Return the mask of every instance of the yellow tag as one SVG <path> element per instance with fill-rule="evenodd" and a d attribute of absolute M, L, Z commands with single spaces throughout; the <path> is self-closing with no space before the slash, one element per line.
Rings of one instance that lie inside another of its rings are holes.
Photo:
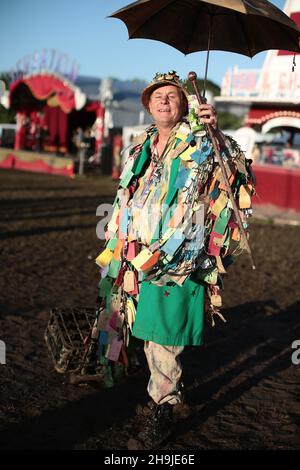
<path fill-rule="evenodd" d="M 216 260 L 218 271 L 219 273 L 224 274 L 226 273 L 226 271 L 224 267 L 220 256 L 216 256 Z"/>
<path fill-rule="evenodd" d="M 169 227 L 166 231 L 162 238 L 161 239 L 161 246 L 164 243 L 175 233 L 176 229 L 177 228 L 171 228 Z"/>
<path fill-rule="evenodd" d="M 127 322 L 130 329 L 131 330 L 132 330 L 132 326 L 135 320 L 135 318 L 136 310 L 133 302 L 132 299 L 129 298 L 126 302 L 126 312 Z"/>
<path fill-rule="evenodd" d="M 218 271 L 216 267 L 215 269 L 204 277 L 204 281 L 208 283 L 213 285 L 217 283 L 218 277 Z"/>
<path fill-rule="evenodd" d="M 238 227 L 234 228 L 234 229 L 232 233 L 232 240 L 237 241 L 241 240 L 240 239 L 240 235 Z"/>
<path fill-rule="evenodd" d="M 222 191 L 218 198 L 213 205 L 211 211 L 217 218 L 223 209 L 224 209 L 228 202 L 228 198 L 225 192 Z"/>
<path fill-rule="evenodd" d="M 217 295 L 215 294 L 211 296 L 211 304 L 216 307 L 221 307 L 222 305 L 222 299 L 220 295 Z"/>
<path fill-rule="evenodd" d="M 146 248 L 140 252 L 131 262 L 132 265 L 139 271 L 141 271 L 141 267 L 152 257 L 153 253 L 147 248 Z"/>
<path fill-rule="evenodd" d="M 96 264 L 102 268 L 106 267 L 111 261 L 113 257 L 113 252 L 107 248 L 105 248 L 105 250 L 95 259 Z"/>
<path fill-rule="evenodd" d="M 195 153 L 196 149 L 196 147 L 188 147 L 180 156 L 180 158 L 184 161 L 190 161 L 191 159 L 191 154 Z"/>
<path fill-rule="evenodd" d="M 185 141 L 185 140 L 187 136 L 187 134 L 179 133 L 177 133 L 176 136 L 176 138 L 181 139 L 179 140 Z"/>
<path fill-rule="evenodd" d="M 242 185 L 239 190 L 239 208 L 242 209 L 247 209 L 251 207 L 251 199 L 250 194 L 251 196 L 251 190 L 246 186 Z"/>

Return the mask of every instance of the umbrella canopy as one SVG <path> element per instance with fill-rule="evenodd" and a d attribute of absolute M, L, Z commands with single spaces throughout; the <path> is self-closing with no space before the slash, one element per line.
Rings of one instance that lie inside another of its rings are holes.
<path fill-rule="evenodd" d="M 121 20 L 126 24 L 130 38 L 143 38 L 157 40 L 168 44 L 185 54 L 205 50 L 219 50 L 238 53 L 252 57 L 263 50 L 278 49 L 300 52 L 299 43 L 300 30 L 294 22 L 279 9 L 266 0 L 139 0 L 117 11 L 109 16 Z"/>

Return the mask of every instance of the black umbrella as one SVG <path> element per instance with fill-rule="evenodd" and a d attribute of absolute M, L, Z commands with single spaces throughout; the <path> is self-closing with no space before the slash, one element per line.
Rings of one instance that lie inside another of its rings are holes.
<path fill-rule="evenodd" d="M 129 38 L 143 38 L 156 40 L 169 44 L 185 54 L 204 50 L 208 50 L 204 83 L 206 84 L 209 55 L 210 50 L 219 50 L 239 53 L 251 57 L 262 51 L 272 49 L 280 49 L 300 52 L 299 42 L 300 30 L 294 22 L 279 9 L 266 0 L 139 0 L 113 13 L 110 17 L 121 19 L 127 26 Z M 208 124 L 207 130 L 213 144 L 215 152 L 232 205 L 245 247 L 250 256 L 253 269 L 256 269 L 240 215 L 233 196 L 219 148 L 218 141 L 222 143 L 222 137 Z M 190 72 L 189 78 L 193 84 L 199 103 L 204 102 L 196 87 L 196 73 Z"/>
<path fill-rule="evenodd" d="M 156 40 L 169 44 L 183 53 L 187 54 L 198 51 L 208 51 L 205 77 L 206 82 L 209 50 L 218 50 L 239 53 L 251 57 L 264 50 L 279 49 L 300 52 L 299 43 L 300 30 L 294 22 L 279 9 L 266 0 L 139 0 L 117 11 L 109 16 L 122 20 L 127 26 L 129 38 L 142 38 Z"/>

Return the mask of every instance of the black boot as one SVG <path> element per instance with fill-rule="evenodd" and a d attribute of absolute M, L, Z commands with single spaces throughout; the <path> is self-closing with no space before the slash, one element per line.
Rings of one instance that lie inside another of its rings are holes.
<path fill-rule="evenodd" d="M 167 403 L 160 405 L 155 404 L 152 409 L 150 414 L 147 419 L 143 431 L 139 433 L 135 439 L 129 439 L 127 446 L 129 450 L 153 450 L 159 448 L 162 443 L 171 435 L 173 422 L 173 406 Z"/>

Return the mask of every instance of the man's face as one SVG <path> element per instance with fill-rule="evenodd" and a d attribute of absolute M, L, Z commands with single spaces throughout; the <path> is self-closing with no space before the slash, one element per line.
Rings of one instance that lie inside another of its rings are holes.
<path fill-rule="evenodd" d="M 166 85 L 158 88 L 151 94 L 149 102 L 149 108 L 150 112 L 153 117 L 156 124 L 164 126 L 172 127 L 179 122 L 183 115 L 183 103 L 182 94 L 179 88 L 173 85 Z"/>

